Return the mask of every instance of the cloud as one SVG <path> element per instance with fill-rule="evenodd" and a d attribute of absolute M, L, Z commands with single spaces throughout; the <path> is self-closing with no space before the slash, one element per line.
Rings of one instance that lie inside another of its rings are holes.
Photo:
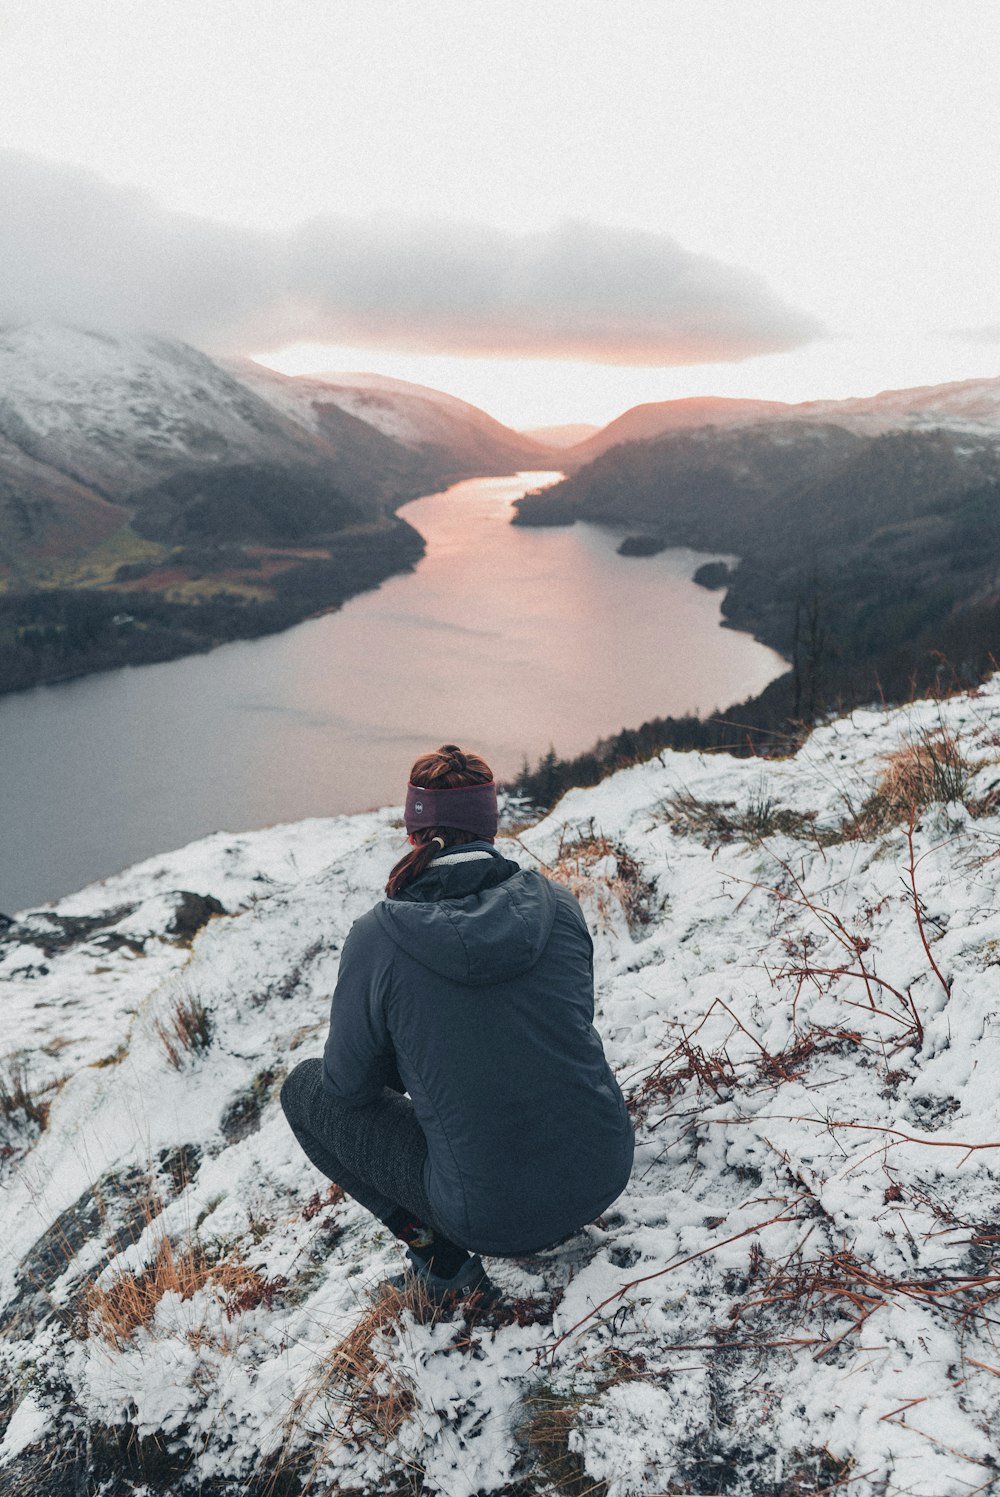
<path fill-rule="evenodd" d="M 317 218 L 282 236 L 203 220 L 160 208 L 146 193 L 112 185 L 90 172 L 9 152 L 0 154 L 0 198 L 11 206 L 0 220 L 0 320 L 10 322 L 45 317 L 105 327 L 141 326 L 175 334 L 215 352 L 270 350 L 299 339 L 333 342 L 412 353 L 589 360 L 599 363 L 658 366 L 733 361 L 801 346 L 823 332 L 816 320 L 784 304 L 758 276 L 703 255 L 692 254 L 668 236 L 571 222 L 528 235 L 440 220 Z"/>
<path fill-rule="evenodd" d="M 946 334 L 951 338 L 972 343 L 992 344 L 1000 342 L 1000 323 L 981 326 L 952 329 Z"/>

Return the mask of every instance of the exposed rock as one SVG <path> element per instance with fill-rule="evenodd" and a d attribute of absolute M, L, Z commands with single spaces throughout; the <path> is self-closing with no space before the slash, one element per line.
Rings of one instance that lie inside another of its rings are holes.
<path fill-rule="evenodd" d="M 0 919 L 0 944 L 27 945 L 37 948 L 50 958 L 90 939 L 97 933 L 108 931 L 132 914 L 138 906 L 134 904 L 124 904 L 91 916 L 80 916 L 44 911 L 34 912 L 19 922 L 5 916 Z M 103 938 L 102 944 L 113 949 L 117 946 L 134 944 L 131 937 L 110 935 Z"/>
<path fill-rule="evenodd" d="M 182 939 L 190 940 L 213 916 L 226 914 L 224 906 L 217 899 L 210 895 L 202 895 L 189 891 L 177 891 L 176 897 L 178 901 L 175 916 L 166 928 L 169 933 Z"/>
<path fill-rule="evenodd" d="M 272 1094 L 280 1075 L 276 1068 L 268 1068 L 257 1073 L 248 1089 L 244 1092 L 237 1094 L 225 1109 L 220 1124 L 220 1130 L 227 1144 L 233 1144 L 259 1130 L 262 1110 Z"/>

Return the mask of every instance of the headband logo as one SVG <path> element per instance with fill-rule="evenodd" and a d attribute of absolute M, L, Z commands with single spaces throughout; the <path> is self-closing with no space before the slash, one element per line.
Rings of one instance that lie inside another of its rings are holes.
<path fill-rule="evenodd" d="M 423 810 L 423 803 L 419 801 L 414 803 L 414 808 L 417 814 L 421 814 Z"/>

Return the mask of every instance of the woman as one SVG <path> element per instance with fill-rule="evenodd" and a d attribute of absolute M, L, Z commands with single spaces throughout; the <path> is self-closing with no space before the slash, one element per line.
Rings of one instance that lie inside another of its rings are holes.
<path fill-rule="evenodd" d="M 497 802 L 492 772 L 483 759 L 447 744 L 415 762 L 406 795 L 405 824 L 412 850 L 391 870 L 384 899 L 354 924 L 344 945 L 323 1061 L 307 1060 L 291 1071 L 280 1098 L 291 1129 L 313 1164 L 369 1210 L 407 1245 L 407 1269 L 395 1285 L 417 1281 L 433 1300 L 492 1290 L 479 1255 L 516 1256 L 552 1246 L 598 1216 L 622 1192 L 630 1175 L 634 1142 L 631 1123 L 593 1024 L 593 947 L 581 908 L 569 891 L 496 852 Z"/>

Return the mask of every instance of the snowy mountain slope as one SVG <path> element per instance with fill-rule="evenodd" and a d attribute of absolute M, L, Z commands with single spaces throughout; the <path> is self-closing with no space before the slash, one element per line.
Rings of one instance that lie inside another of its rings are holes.
<path fill-rule="evenodd" d="M 410 566 L 423 550 L 421 538 L 392 514 L 401 503 L 444 483 L 442 466 L 330 403 L 318 424 L 276 408 L 203 353 L 175 339 L 140 333 L 112 335 L 53 322 L 0 328 L 0 692 L 116 666 L 169 658 L 230 639 L 282 629 Z"/>
<path fill-rule="evenodd" d="M 233 374 L 291 418 L 302 421 L 312 430 L 323 432 L 331 410 L 346 412 L 395 440 L 432 458 L 445 472 L 466 475 L 542 468 L 551 457 L 551 450 L 530 437 L 508 428 L 475 406 L 443 392 L 390 377 L 366 373 L 326 373 L 315 376 L 285 376 L 245 359 L 225 361 Z"/>
<path fill-rule="evenodd" d="M 102 498 L 98 493 L 43 462 L 36 461 L 15 444 L 0 436 L 0 572 L 16 573 L 25 554 L 38 558 L 75 556 L 100 543 L 128 522 L 128 513 L 122 507 Z"/>
<path fill-rule="evenodd" d="M 806 402 L 793 407 L 793 411 L 807 419 L 842 420 L 856 429 L 874 434 L 899 427 L 944 427 L 959 431 L 1000 435 L 1000 378 L 967 380 L 937 385 L 883 391 L 872 397 L 820 402 Z"/>
<path fill-rule="evenodd" d="M 876 435 L 896 429 L 928 429 L 941 428 L 1000 439 L 1000 378 L 964 381 L 881 392 L 871 397 L 789 403 L 770 401 L 699 397 L 643 404 L 629 409 L 595 434 L 570 449 L 568 460 L 574 468 L 625 442 L 649 440 L 672 431 L 705 425 L 742 426 L 773 421 L 832 422 L 864 435 Z"/>
<path fill-rule="evenodd" d="M 216 361 L 179 340 L 145 333 L 110 334 L 48 322 L 0 329 L 0 564 L 31 586 L 39 569 L 55 558 L 78 559 L 134 520 L 133 529 L 156 540 L 179 529 L 181 539 L 245 540 L 241 516 L 254 510 L 253 483 L 271 493 L 276 523 L 286 511 L 290 538 L 301 538 L 294 519 L 304 507 L 324 511 L 323 493 L 329 493 L 327 524 L 317 523 L 316 532 L 341 528 L 346 515 L 381 521 L 387 509 L 440 482 L 444 470 L 372 425 L 328 403 L 317 420 L 307 401 L 269 400 Z M 211 512 L 193 517 L 186 510 L 193 504 Z"/>
<path fill-rule="evenodd" d="M 396 1248 L 357 1206 L 331 1198 L 285 1128 L 276 1097 L 284 1069 L 321 1048 L 341 941 L 378 892 L 402 839 L 393 811 L 203 841 L 16 921 L 0 949 L 3 1048 L 26 1052 L 28 1103 L 3 1108 L 0 1413 L 4 1492 L 241 1493 L 418 1491 L 452 1497 L 593 1489 L 610 1497 L 719 1493 L 771 1497 L 823 1490 L 936 1497 L 989 1489 L 997 1478 L 1000 1369 L 994 1343 L 1000 1209 L 1000 677 L 973 694 L 888 712 L 864 711 L 816 730 L 794 759 L 760 761 L 668 753 L 567 798 L 504 850 L 571 883 L 595 933 L 599 1028 L 634 1113 L 639 1148 L 631 1185 L 605 1218 L 552 1257 L 489 1262 L 507 1297 L 497 1312 L 432 1320 L 415 1310 L 368 1308 L 367 1288 L 399 1263 Z M 206 916 L 180 889 L 225 906 L 191 939 L 170 926 Z M 176 1021 L 195 1015 L 179 1051 Z"/>
<path fill-rule="evenodd" d="M 27 454 L 111 498 L 120 498 L 179 466 L 264 459 L 300 463 L 331 455 L 202 353 L 179 340 L 147 334 L 109 334 L 57 324 L 36 323 L 0 330 L 0 434 Z"/>

